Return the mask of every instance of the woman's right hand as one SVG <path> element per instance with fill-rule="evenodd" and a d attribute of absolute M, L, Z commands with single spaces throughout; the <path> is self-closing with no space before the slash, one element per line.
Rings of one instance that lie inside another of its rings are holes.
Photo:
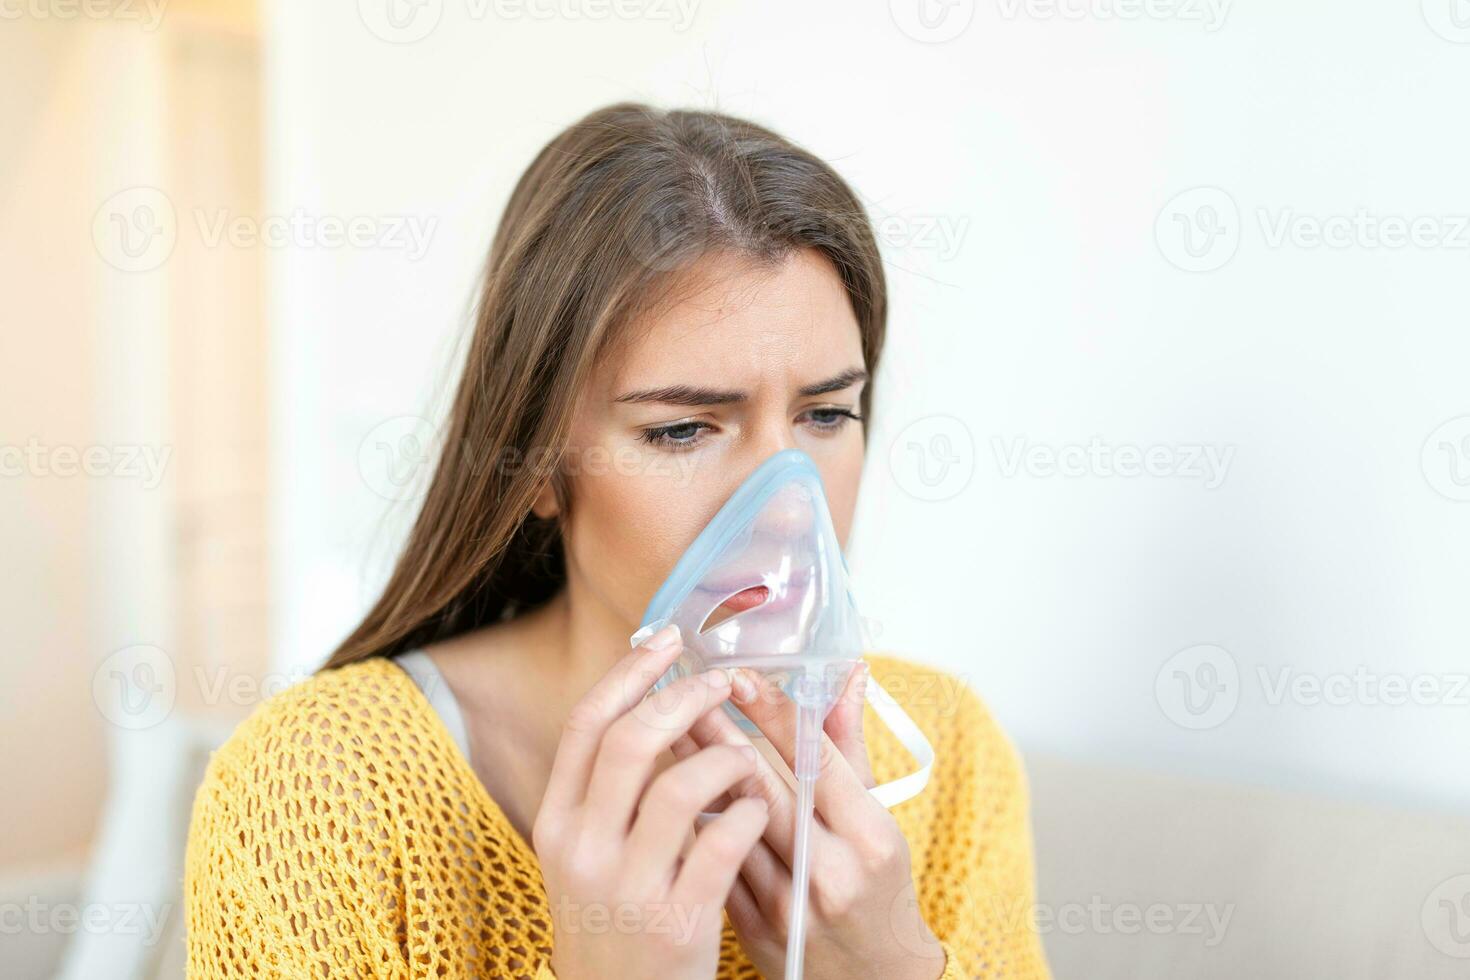
<path fill-rule="evenodd" d="M 677 628 L 670 625 L 625 657 L 575 705 L 565 723 L 543 801 L 533 826 L 532 841 L 540 862 L 554 921 L 554 950 L 551 965 L 558 979 L 659 976 L 660 980 L 707 980 L 716 974 L 724 906 L 744 860 L 762 835 L 768 818 L 764 801 L 742 796 L 700 829 L 682 862 L 678 856 L 700 812 L 734 785 L 755 773 L 755 750 L 728 745 L 707 746 L 652 778 L 658 758 L 702 716 L 730 697 L 730 677 L 718 669 L 683 679 L 645 699 L 653 684 L 678 657 L 681 647 Z"/>

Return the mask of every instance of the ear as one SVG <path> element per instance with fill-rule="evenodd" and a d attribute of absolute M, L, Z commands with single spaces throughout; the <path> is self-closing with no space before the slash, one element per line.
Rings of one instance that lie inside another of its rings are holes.
<path fill-rule="evenodd" d="M 543 520 L 548 520 L 557 516 L 560 510 L 552 480 L 543 485 L 533 503 L 531 509 L 534 516 Z"/>

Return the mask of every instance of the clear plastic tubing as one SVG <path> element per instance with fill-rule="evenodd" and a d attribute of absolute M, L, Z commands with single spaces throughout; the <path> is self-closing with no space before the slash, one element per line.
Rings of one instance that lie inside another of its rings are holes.
<path fill-rule="evenodd" d="M 820 702 L 810 703 L 805 696 L 798 699 L 795 772 L 798 788 L 791 910 L 786 953 L 785 980 L 802 980 L 808 905 L 811 830 L 814 820 L 814 796 L 820 761 L 820 745 L 824 719 L 828 706 Z M 802 677 L 803 681 L 816 681 L 809 674 Z M 819 688 L 821 684 L 812 684 L 806 689 Z"/>

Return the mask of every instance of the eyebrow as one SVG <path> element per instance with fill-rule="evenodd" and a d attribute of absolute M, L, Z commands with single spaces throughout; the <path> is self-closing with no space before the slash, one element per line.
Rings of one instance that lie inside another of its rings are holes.
<path fill-rule="evenodd" d="M 625 393 L 615 398 L 614 403 L 643 403 L 650 402 L 688 406 L 720 405 L 744 401 L 747 396 L 745 392 L 733 390 L 723 390 L 679 384 Z M 800 396 L 807 397 L 839 391 L 868 380 L 869 372 L 860 368 L 849 368 L 826 380 L 803 386 L 799 391 Z"/>

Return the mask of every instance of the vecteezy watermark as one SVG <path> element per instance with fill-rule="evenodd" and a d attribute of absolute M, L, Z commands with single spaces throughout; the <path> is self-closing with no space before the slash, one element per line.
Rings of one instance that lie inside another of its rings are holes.
<path fill-rule="evenodd" d="M 880 702 L 888 706 L 899 705 L 907 712 L 921 711 L 927 717 L 953 717 L 972 691 L 968 675 L 930 670 L 914 670 L 905 673 L 888 676 L 879 684 L 870 684 L 862 696 L 865 701 Z M 796 680 L 785 682 L 771 683 L 758 690 L 755 702 L 789 707 Z M 833 666 L 831 684 L 834 689 L 842 685 L 843 691 L 851 675 Z M 774 676 L 781 677 L 784 672 L 776 671 Z M 836 703 L 843 699 L 840 693 Z"/>
<path fill-rule="evenodd" d="M 920 709 L 926 717 L 954 717 L 962 710 L 962 706 L 973 698 L 971 680 L 968 674 L 926 670 L 917 670 L 885 677 L 880 684 L 870 684 L 863 697 L 875 703 L 897 704 L 910 714 Z"/>
<path fill-rule="evenodd" d="M 354 215 L 346 218 L 334 215 L 314 215 L 299 207 L 284 215 L 257 216 L 233 214 L 227 209 L 200 209 L 193 212 L 200 238 L 206 247 L 217 248 L 222 244 L 241 249 L 258 247 L 275 248 L 382 250 L 403 252 L 410 262 L 422 259 L 427 252 L 438 223 L 437 218 L 412 215 Z"/>
<path fill-rule="evenodd" d="M 1394 708 L 1409 706 L 1426 707 L 1470 708 L 1470 673 L 1402 672 L 1380 672 L 1361 664 L 1349 670 L 1326 672 L 1300 671 L 1292 667 L 1258 664 L 1252 673 L 1263 705 L 1272 709 L 1288 705 L 1304 708 L 1356 706 Z M 1243 675 L 1234 656 L 1222 647 L 1206 643 L 1180 650 L 1163 663 L 1155 677 L 1155 699 L 1166 718 L 1181 727 L 1193 730 L 1215 729 L 1230 719 L 1244 695 Z"/>
<path fill-rule="evenodd" d="M 210 669 L 197 665 L 192 669 L 192 679 L 201 703 L 209 706 L 226 705 L 249 707 L 259 704 L 311 677 L 313 672 L 304 669 L 293 671 L 270 671 L 259 675 L 242 672 L 226 667 L 217 667 Z"/>
<path fill-rule="evenodd" d="M 912 879 L 903 884 L 890 903 L 889 910 L 889 931 L 894 941 L 902 948 L 915 956 L 923 958 L 938 958 L 945 954 L 937 937 L 927 929 L 922 929 L 923 917 L 917 889 Z M 959 879 L 944 874 L 940 891 L 948 896 L 958 894 L 962 899 L 968 895 L 962 885 L 957 889 L 952 885 L 960 883 Z M 953 934 L 949 935 L 952 942 L 964 942 L 967 937 Z M 957 922 L 964 923 L 974 920 L 972 916 L 957 917 Z"/>
<path fill-rule="evenodd" d="M 1207 272 L 1221 268 L 1233 258 L 1240 244 L 1241 226 L 1239 210 L 1232 196 L 1218 187 L 1195 187 L 1180 193 L 1169 200 L 1160 211 L 1155 221 L 1155 240 L 1162 254 L 1170 263 L 1186 272 Z"/>
<path fill-rule="evenodd" d="M 894 248 L 909 253 L 926 253 L 935 255 L 940 261 L 950 261 L 959 254 L 970 227 L 970 218 L 966 216 L 915 214 L 891 214 L 879 218 L 873 223 L 876 236 Z"/>
<path fill-rule="evenodd" d="M 1048 903 L 1030 903 L 1019 897 L 990 896 L 989 904 L 995 921 L 1001 922 L 1004 931 L 1015 933 L 1029 924 L 1040 936 L 1058 932 L 1068 935 L 1179 935 L 1200 937 L 1202 947 L 1213 948 L 1224 940 L 1236 907 L 1234 903 L 1156 903 L 1111 902 L 1094 893 L 1086 902 Z"/>
<path fill-rule="evenodd" d="M 457 455 L 456 463 L 475 475 L 495 471 L 507 476 L 526 471 L 542 475 L 554 469 L 567 476 L 602 476 L 614 473 L 626 476 L 655 476 L 671 480 L 675 489 L 690 487 L 699 463 L 688 454 L 669 454 L 633 446 L 572 448 L 542 447 L 526 450 L 508 446 L 496 452 L 487 452 L 466 439 L 454 446 L 432 422 L 418 416 L 399 416 L 375 425 L 358 446 L 358 466 L 365 484 L 377 495 L 396 502 L 420 498 L 426 491 L 434 469 Z"/>
<path fill-rule="evenodd" d="M 48 903 L 35 896 L 28 896 L 25 901 L 0 903 L 0 935 L 41 934 L 73 935 L 79 932 L 91 935 L 138 936 L 140 945 L 146 948 L 154 947 L 161 938 L 166 920 L 173 908 L 172 904 L 122 903 Z"/>
<path fill-rule="evenodd" d="M 624 232 L 624 239 L 632 256 L 646 268 L 655 272 L 666 273 L 687 267 L 708 250 L 717 231 L 705 209 L 681 197 L 655 201 L 652 206 L 645 209 L 637 220 L 629 223 Z"/>
<path fill-rule="evenodd" d="M 374 36 L 391 43 L 406 44 L 420 41 L 434 31 L 442 19 L 444 11 L 444 0 L 358 0 L 358 10 L 361 21 Z"/>
<path fill-rule="evenodd" d="M 1461 250 L 1470 249 L 1470 215 L 1425 215 L 1407 216 L 1378 214 L 1361 207 L 1348 214 L 1322 215 L 1302 214 L 1289 207 L 1273 209 L 1257 208 L 1257 219 L 1266 245 L 1274 250 L 1290 245 L 1300 249 L 1330 248 L 1335 249 L 1395 250 L 1404 248 Z"/>
<path fill-rule="evenodd" d="M 926 871 L 900 891 L 890 903 L 890 932 L 893 940 L 915 956 L 930 956 L 939 949 L 931 937 L 914 934 L 911 912 L 917 903 L 916 892 L 944 894 L 946 906 L 957 911 L 955 919 L 956 931 L 947 937 L 951 943 L 963 944 L 975 938 L 976 923 L 989 923 L 987 934 L 1018 938 L 1033 934 L 1148 935 L 1197 937 L 1203 946 L 1213 948 L 1225 940 L 1237 904 L 1200 901 L 1115 901 L 1095 892 L 1078 901 L 1040 903 L 1018 892 L 1015 882 L 995 872 L 976 869 L 962 873 Z"/>
<path fill-rule="evenodd" d="M 662 22 L 670 24 L 674 31 L 681 33 L 688 29 L 696 16 L 700 0 L 457 0 L 462 3 L 467 19 L 477 22 L 492 19 L 499 21 L 531 20 L 596 21 L 616 20 Z M 445 13 L 445 0 L 358 0 L 359 16 L 366 28 L 379 39 L 396 44 L 408 44 L 423 40 L 437 29 Z"/>
<path fill-rule="evenodd" d="M 67 21 L 84 20 L 101 20 L 137 23 L 144 31 L 154 31 L 160 26 L 169 0 L 0 0 L 0 21 L 11 21 L 25 19 Z"/>
<path fill-rule="evenodd" d="M 900 31 L 911 39 L 924 43 L 941 43 L 952 40 L 962 34 L 973 21 L 976 10 L 976 0 L 889 0 L 890 16 Z"/>
<path fill-rule="evenodd" d="M 1201 644 L 1178 651 L 1161 666 L 1155 677 L 1155 700 L 1166 717 L 1183 728 L 1197 730 L 1217 728 L 1232 716 L 1239 702 L 1240 686 L 1238 666 L 1233 656 L 1222 647 L 1211 644 Z"/>
<path fill-rule="evenodd" d="M 437 429 L 430 421 L 417 416 L 399 416 L 385 421 L 374 427 L 363 439 L 358 448 L 358 467 L 365 484 L 375 493 L 387 500 L 402 501 L 414 499 L 426 492 L 428 479 L 439 453 Z"/>
<path fill-rule="evenodd" d="M 177 216 L 171 201 L 165 193 L 155 187 L 139 186 L 120 191 L 103 202 L 94 215 L 92 229 L 94 244 L 104 261 L 123 272 L 143 272 L 157 268 L 167 261 L 176 246 L 178 234 Z"/>
<path fill-rule="evenodd" d="M 1269 668 L 1260 664 L 1255 671 L 1266 703 L 1272 707 L 1288 703 L 1304 707 L 1356 705 L 1398 707 L 1408 705 L 1422 706 L 1470 707 L 1470 674 L 1412 674 L 1375 672 L 1364 665 L 1356 665 L 1353 670 L 1322 674 L 1297 671 L 1290 667 Z"/>
<path fill-rule="evenodd" d="M 889 450 L 889 467 L 895 481 L 904 492 L 921 501 L 938 502 L 954 498 L 966 488 L 973 476 L 976 460 L 974 440 L 967 425 L 955 416 L 933 415 L 921 417 L 906 425 L 891 442 Z"/>
<path fill-rule="evenodd" d="M 1422 13 L 1425 21 L 1433 32 L 1446 40 L 1460 44 L 1470 43 L 1470 0 L 1421 0 Z"/>
<path fill-rule="evenodd" d="M 1284 207 L 1255 207 L 1254 215 L 1261 245 L 1269 249 L 1395 251 L 1405 249 L 1451 251 L 1470 251 L 1470 214 L 1410 215 L 1383 213 L 1362 207 L 1336 214 L 1311 214 Z M 1218 187 L 1199 187 L 1178 194 L 1162 207 L 1155 221 L 1155 238 L 1162 254 L 1172 265 L 1189 272 L 1210 272 L 1225 266 L 1241 247 L 1246 224 L 1233 197 Z"/>
<path fill-rule="evenodd" d="M 1434 948 L 1447 956 L 1459 959 L 1470 959 L 1470 874 L 1461 874 L 1445 880 L 1430 892 L 1421 908 L 1421 924 L 1426 937 Z"/>
<path fill-rule="evenodd" d="M 1029 442 L 1023 435 L 1009 439 L 991 438 L 992 448 L 1001 476 L 1013 479 L 1022 473 L 1035 478 L 1064 477 L 1135 478 L 1139 477 L 1192 479 L 1200 480 L 1205 489 L 1212 490 L 1223 484 L 1233 461 L 1236 447 L 1199 444 L 1159 444 L 1143 447 L 1131 444 L 1109 445 L 1096 435 L 1086 444 L 1049 445 Z"/>
<path fill-rule="evenodd" d="M 226 247 L 238 249 L 269 248 L 378 250 L 403 253 L 410 261 L 418 261 L 426 255 L 438 224 L 437 218 L 412 215 L 349 215 L 314 214 L 300 207 L 285 214 L 258 215 L 238 214 L 229 209 L 196 207 L 188 211 L 184 228 L 191 228 L 202 246 L 211 250 Z M 178 213 L 170 197 L 158 188 L 142 186 L 122 190 L 105 201 L 95 214 L 92 227 L 94 245 L 105 262 L 124 272 L 147 272 L 161 267 L 175 251 L 181 229 Z"/>
<path fill-rule="evenodd" d="M 1427 438 L 1421 453 L 1421 468 L 1426 480 L 1435 491 L 1448 499 L 1458 501 L 1470 501 L 1470 414 L 1451 419 L 1438 426 Z"/>
<path fill-rule="evenodd" d="M 128 730 L 141 730 L 153 727 L 167 718 L 172 711 L 177 697 L 177 677 L 172 659 L 161 649 L 153 645 L 141 644 L 117 650 L 105 658 L 94 671 L 92 682 L 93 699 L 102 717 L 115 726 Z"/>
<path fill-rule="evenodd" d="M 671 945 L 682 946 L 691 942 L 700 916 L 705 910 L 705 905 L 664 902 L 577 903 L 563 896 L 551 904 L 558 932 L 603 935 L 614 933 L 622 935 L 669 935 Z"/>
<path fill-rule="evenodd" d="M 997 0 L 1001 16 L 1005 20 L 1027 19 L 1036 20 L 1064 20 L 1133 21 L 1138 20 L 1171 21 L 1202 24 L 1206 32 L 1214 33 L 1224 25 L 1232 0 Z"/>
<path fill-rule="evenodd" d="M 196 665 L 188 672 L 180 673 L 169 655 L 159 647 L 145 644 L 128 647 L 110 654 L 97 666 L 92 679 L 93 699 L 104 719 L 120 728 L 136 731 L 154 727 L 169 717 L 178 702 L 182 684 L 186 685 L 196 703 L 209 706 L 253 707 L 311 677 L 310 670 L 276 671 L 253 674 L 225 666 L 208 667 Z"/>
<path fill-rule="evenodd" d="M 132 445 L 47 445 L 32 437 L 24 444 L 0 444 L 0 478 L 24 477 L 64 479 L 78 477 L 98 479 L 138 480 L 146 490 L 156 489 L 162 481 L 172 453 L 172 446 Z"/>

